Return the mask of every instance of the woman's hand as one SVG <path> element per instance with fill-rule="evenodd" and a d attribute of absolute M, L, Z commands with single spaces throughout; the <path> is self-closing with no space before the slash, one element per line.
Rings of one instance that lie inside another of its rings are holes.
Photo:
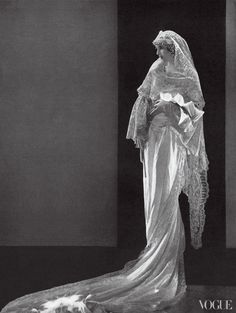
<path fill-rule="evenodd" d="M 158 99 L 160 100 L 156 100 L 154 103 L 154 107 L 156 107 L 163 111 L 167 108 L 165 107 L 171 103 L 171 102 L 163 100 L 164 99 Z"/>
<path fill-rule="evenodd" d="M 162 100 L 158 100 L 157 102 L 156 100 L 154 107 L 150 110 L 149 114 L 151 119 L 156 115 L 160 113 L 164 113 L 170 117 L 173 113 L 178 116 L 180 115 L 180 106 L 175 102 Z"/>
<path fill-rule="evenodd" d="M 169 106 L 170 106 L 171 102 L 170 102 L 163 100 L 158 100 L 156 101 L 155 102 L 154 107 L 150 110 L 149 115 L 149 120 L 151 120 L 158 114 L 162 113 L 166 113 Z"/>

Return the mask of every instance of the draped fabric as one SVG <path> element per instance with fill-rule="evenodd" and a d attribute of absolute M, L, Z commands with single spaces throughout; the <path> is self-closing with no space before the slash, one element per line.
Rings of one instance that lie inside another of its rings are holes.
<path fill-rule="evenodd" d="M 201 92 L 199 80 L 186 44 L 181 49 L 186 56 L 182 56 L 176 45 L 176 67 L 179 71 L 169 74 L 165 70 L 160 59 L 154 62 L 142 84 L 138 89 L 138 96 L 134 104 L 131 114 L 127 132 L 127 138 L 132 139 L 140 151 L 140 155 L 143 166 L 143 189 L 147 244 L 136 259 L 130 261 L 120 270 L 78 282 L 27 295 L 10 302 L 1 312 L 6 313 L 20 312 L 45 313 L 72 312 L 91 313 L 112 312 L 123 313 L 162 312 L 168 306 L 174 305 L 184 296 L 187 288 L 184 269 L 185 231 L 179 207 L 179 195 L 181 191 L 185 192 L 189 199 L 192 246 L 198 249 L 201 245 L 201 236 L 203 231 L 205 219 L 204 207 L 208 193 L 207 175 L 208 163 L 205 147 L 203 128 L 203 110 L 204 102 Z M 163 111 L 150 120 L 149 113 L 157 98 L 168 97 L 175 102 L 169 101 Z M 178 38 L 176 33 L 167 31 L 168 37 L 174 40 Z M 180 48 L 183 39 L 176 41 Z M 161 31 L 162 37 L 166 33 Z"/>

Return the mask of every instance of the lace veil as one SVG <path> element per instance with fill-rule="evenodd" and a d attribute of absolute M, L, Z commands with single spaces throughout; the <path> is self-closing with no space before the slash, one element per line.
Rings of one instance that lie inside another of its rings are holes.
<path fill-rule="evenodd" d="M 199 77 L 192 58 L 191 52 L 185 39 L 172 30 L 160 31 L 153 43 L 157 48 L 160 43 L 164 41 L 168 44 L 174 46 L 174 64 L 177 71 L 176 75 L 163 79 L 161 72 L 163 65 L 160 58 L 155 61 L 150 68 L 141 86 L 137 89 L 138 95 L 131 112 L 126 138 L 134 141 L 136 147 L 140 149 L 141 155 L 147 141 L 149 124 L 148 119 L 148 111 L 153 100 L 156 99 L 162 90 L 177 90 L 183 97 L 185 102 L 192 101 L 198 109 L 203 110 L 205 103 L 202 92 Z M 188 197 L 189 205 L 191 240 L 192 245 L 196 250 L 202 246 L 202 235 L 205 223 L 205 204 L 209 193 L 209 189 L 207 179 L 207 173 L 209 162 L 206 153 L 203 126 L 203 117 L 195 125 L 194 131 L 189 133 L 183 140 L 188 148 L 187 160 L 185 170 L 185 183 L 183 191 Z"/>

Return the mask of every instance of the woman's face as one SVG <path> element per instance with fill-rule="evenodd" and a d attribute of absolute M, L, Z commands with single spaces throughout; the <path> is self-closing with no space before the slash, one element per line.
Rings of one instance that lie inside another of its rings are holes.
<path fill-rule="evenodd" d="M 174 59 L 174 55 L 169 51 L 166 48 L 162 47 L 158 47 L 157 50 L 157 54 L 164 62 L 165 63 L 169 62 L 172 63 L 173 63 Z"/>

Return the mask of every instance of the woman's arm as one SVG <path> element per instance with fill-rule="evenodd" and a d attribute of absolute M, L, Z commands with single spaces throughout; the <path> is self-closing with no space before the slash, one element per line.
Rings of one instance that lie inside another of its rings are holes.
<path fill-rule="evenodd" d="M 168 116 L 170 116 L 171 113 L 174 113 L 178 118 L 180 115 L 180 108 L 178 104 L 174 102 L 171 101 L 159 100 L 157 101 L 156 101 L 153 108 L 149 111 L 149 115 L 150 119 L 152 119 L 158 114 L 163 113 Z"/>

